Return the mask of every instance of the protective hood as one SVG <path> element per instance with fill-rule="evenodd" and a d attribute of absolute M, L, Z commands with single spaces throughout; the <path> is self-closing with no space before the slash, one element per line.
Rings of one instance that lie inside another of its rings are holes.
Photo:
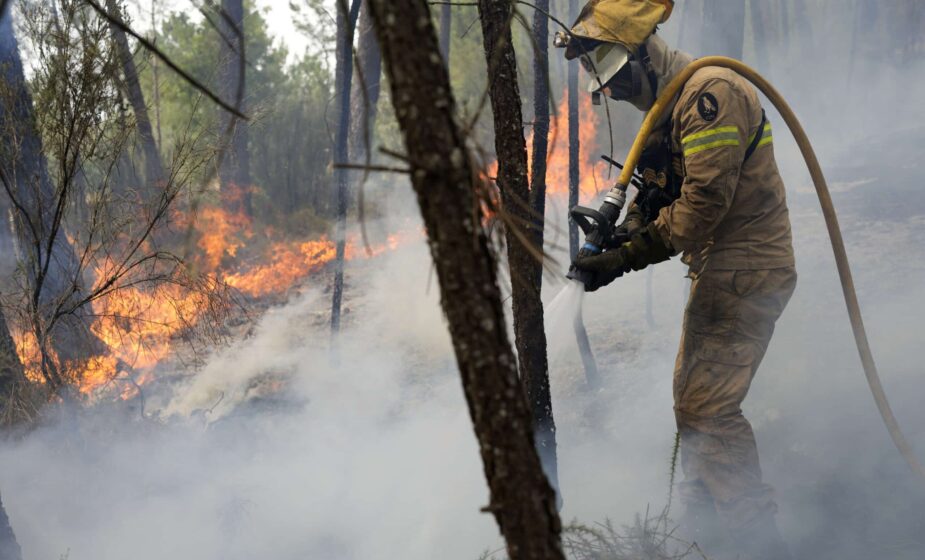
<path fill-rule="evenodd" d="M 570 31 L 572 38 L 567 45 L 566 58 L 571 59 L 589 52 L 600 43 L 616 43 L 633 52 L 653 33 L 657 25 L 667 20 L 673 7 L 673 0 L 590 0 L 581 11 Z"/>
<path fill-rule="evenodd" d="M 658 90 L 662 91 L 671 80 L 687 66 L 693 62 L 693 57 L 679 50 L 671 49 L 658 34 L 654 34 L 645 41 L 646 48 L 649 58 L 649 64 L 657 79 Z"/>

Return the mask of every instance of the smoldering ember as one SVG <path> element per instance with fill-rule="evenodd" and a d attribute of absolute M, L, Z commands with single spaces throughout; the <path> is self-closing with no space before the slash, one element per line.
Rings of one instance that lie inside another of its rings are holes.
<path fill-rule="evenodd" d="M 921 317 L 925 316 L 925 197 L 921 192 L 925 129 L 925 3 L 915 0 L 290 0 L 0 0 L 0 536 L 0 560 L 295 560 L 852 560 L 925 558 L 925 418 Z"/>

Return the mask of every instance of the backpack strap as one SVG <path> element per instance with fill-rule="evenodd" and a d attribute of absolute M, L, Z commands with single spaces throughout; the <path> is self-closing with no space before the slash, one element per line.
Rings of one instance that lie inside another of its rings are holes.
<path fill-rule="evenodd" d="M 762 140 L 764 134 L 764 130 L 767 120 L 764 109 L 762 109 L 762 117 L 754 137 L 747 148 L 743 162 L 747 162 L 756 150 L 760 141 Z"/>

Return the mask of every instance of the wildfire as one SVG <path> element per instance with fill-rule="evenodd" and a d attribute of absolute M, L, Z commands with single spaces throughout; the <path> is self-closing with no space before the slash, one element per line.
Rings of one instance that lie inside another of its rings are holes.
<path fill-rule="evenodd" d="M 209 305 L 208 297 L 202 292 L 174 283 L 162 283 L 149 287 L 126 287 L 113 291 L 91 303 L 93 322 L 89 328 L 105 347 L 104 352 L 80 364 L 63 364 L 62 377 L 74 381 L 81 393 L 90 398 L 114 393 L 125 399 L 136 395 L 139 387 L 152 379 L 154 368 L 174 351 L 175 341 L 204 317 Z M 272 239 L 258 250 L 248 243 L 256 239 L 250 218 L 240 212 L 234 213 L 219 207 L 201 208 L 192 222 L 201 254 L 194 258 L 202 276 L 209 279 L 213 288 L 229 287 L 252 298 L 282 295 L 333 260 L 336 254 L 336 244 L 326 237 L 313 240 L 272 240 L 273 230 L 263 232 Z M 44 382 L 39 346 L 32 332 L 14 332 L 16 347 L 30 381 Z M 372 257 L 396 248 L 413 235 L 409 233 L 390 235 L 385 242 L 365 249 L 352 238 L 345 245 L 345 259 Z M 110 277 L 115 264 L 107 261 L 97 266 L 96 277 L 102 279 Z"/>
<path fill-rule="evenodd" d="M 335 259 L 336 243 L 327 237 L 315 239 L 287 239 L 268 229 L 256 235 L 250 218 L 235 201 L 241 199 L 243 190 L 231 189 L 222 204 L 200 208 L 195 215 L 177 216 L 177 222 L 191 227 L 198 251 L 192 262 L 197 273 L 211 283 L 201 291 L 173 282 L 123 287 L 93 301 L 91 331 L 105 347 L 99 355 L 79 364 L 63 364 L 61 375 L 75 383 L 81 393 L 91 399 L 106 395 L 116 395 L 126 399 L 137 395 L 139 388 L 153 378 L 155 367 L 175 351 L 174 343 L 205 318 L 211 303 L 203 291 L 230 288 L 248 297 L 261 298 L 283 295 Z M 589 96 L 583 96 L 581 102 L 582 124 L 579 128 L 582 154 L 579 189 L 582 196 L 591 197 L 604 187 L 597 179 L 606 174 L 606 164 L 593 161 L 598 151 L 597 136 L 600 116 L 592 109 Z M 555 198 L 568 193 L 568 124 L 567 101 L 564 97 L 551 124 L 547 174 L 547 193 Z M 42 382 L 42 363 L 38 344 L 32 332 L 13 332 L 17 349 L 30 380 Z M 356 239 L 348 239 L 345 245 L 345 259 L 372 257 L 396 248 L 409 238 L 420 236 L 420 231 L 410 227 L 404 233 L 392 235 L 383 243 L 370 247 L 361 246 Z M 116 263 L 106 261 L 99 264 L 95 278 L 109 278 Z M 494 177 L 498 169 L 495 162 L 487 172 Z M 527 149 L 532 152 L 532 130 L 527 139 Z M 48 359 L 57 362 L 57 358 L 50 349 Z"/>
<path fill-rule="evenodd" d="M 599 149 L 597 139 L 601 118 L 598 112 L 594 110 L 590 95 L 582 95 L 579 99 L 580 124 L 579 129 L 580 154 L 579 161 L 579 192 L 581 197 L 593 197 L 605 187 L 599 178 L 606 176 L 607 164 L 596 159 Z M 546 187 L 548 196 L 567 197 L 569 184 L 569 172 L 568 103 L 567 96 L 563 94 L 555 114 L 551 117 L 547 163 Z M 534 133 L 531 128 L 526 137 L 528 172 L 532 166 L 533 140 Z M 493 162 L 488 169 L 488 175 L 492 177 L 497 175 L 498 162 Z"/>

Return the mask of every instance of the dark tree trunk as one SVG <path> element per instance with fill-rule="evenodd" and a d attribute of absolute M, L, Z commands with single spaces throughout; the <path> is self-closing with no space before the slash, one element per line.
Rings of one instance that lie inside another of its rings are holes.
<path fill-rule="evenodd" d="M 24 372 L 24 368 L 16 351 L 15 343 L 10 333 L 9 326 L 2 308 L 0 308 L 0 426 L 12 425 L 21 419 L 19 412 L 15 404 L 21 389 L 27 384 Z M 0 553 L 0 560 L 4 557 Z"/>
<path fill-rule="evenodd" d="M 440 25 L 440 52 L 448 68 L 450 67 L 451 40 L 452 22 L 452 6 L 449 4 L 444 4 L 441 6 Z"/>
<path fill-rule="evenodd" d="M 56 189 L 48 172 L 42 141 L 36 125 L 31 96 L 27 88 L 17 42 L 13 32 L 12 17 L 0 17 L 0 151 L 0 178 L 3 185 L 0 196 L 8 199 L 14 210 L 14 234 L 19 242 L 19 259 L 25 268 L 30 291 L 28 309 L 33 331 L 43 349 L 49 342 L 61 362 L 75 362 L 94 355 L 98 342 L 88 329 L 81 310 L 60 317 L 58 309 L 67 307 L 81 297 L 82 287 L 79 261 L 63 230 L 63 216 L 67 209 L 72 185 L 70 181 Z M 65 383 L 52 363 L 44 371 L 49 387 L 55 390 L 61 389 Z"/>
<path fill-rule="evenodd" d="M 221 58 L 220 80 L 222 98 L 236 104 L 241 101 L 239 109 L 243 110 L 246 98 L 246 64 L 242 64 L 242 59 L 246 60 L 245 46 L 246 42 L 243 0 L 222 0 L 218 26 L 224 38 L 219 39 Z M 220 163 L 219 177 L 222 188 L 226 191 L 226 202 L 234 202 L 237 206 L 229 209 L 236 211 L 243 211 L 250 215 L 252 210 L 249 187 L 251 183 L 248 141 L 249 136 L 247 122 L 223 111 L 221 134 L 225 133 L 234 118 L 234 125 L 226 152 Z"/>
<path fill-rule="evenodd" d="M 110 31 L 122 66 L 125 90 L 125 94 L 134 112 L 137 129 L 144 153 L 145 159 L 145 178 L 149 186 L 153 186 L 164 180 L 163 166 L 140 84 L 136 67 L 127 38 L 123 30 L 116 25 L 110 24 Z M 118 14 L 121 18 L 123 12 L 117 0 L 107 0 L 107 7 L 111 14 Z"/>
<path fill-rule="evenodd" d="M 391 97 L 406 146 L 412 184 L 422 212 L 441 293 L 441 302 L 449 327 L 492 499 L 486 510 L 493 514 L 506 541 L 510 560 L 538 559 L 563 560 L 559 537 L 561 526 L 554 502 L 555 496 L 545 477 L 534 445 L 529 408 L 517 375 L 516 362 L 508 340 L 494 257 L 477 212 L 474 184 L 478 180 L 464 139 L 458 127 L 455 103 L 451 91 L 447 70 L 438 54 L 439 45 L 426 0 L 370 0 L 374 19 L 391 90 Z M 407 22 L 417 22 L 413 33 L 408 32 Z"/>
<path fill-rule="evenodd" d="M 0 500 L 0 560 L 21 560 L 22 556 L 20 547 L 17 541 L 5 509 L 5 508 Z"/>
<path fill-rule="evenodd" d="M 549 377 L 541 296 L 543 264 L 541 260 L 528 259 L 530 267 L 522 272 L 525 282 L 520 298 L 521 314 L 515 321 L 515 334 L 521 366 L 521 374 L 533 415 L 536 444 L 543 465 L 550 482 L 560 496 L 557 467 L 555 427 Z M 531 227 L 526 233 L 536 251 L 543 251 L 547 162 L 550 126 L 549 55 L 549 21 L 546 14 L 549 10 L 549 0 L 536 0 L 533 25 L 535 43 L 534 74 L 534 131 L 529 198 L 532 214 Z M 515 302 L 519 290 L 514 288 Z M 499 123 L 499 117 L 496 113 L 494 122 Z M 512 269 L 511 278 L 516 278 Z"/>
<path fill-rule="evenodd" d="M 374 137 L 381 83 L 381 56 L 373 27 L 367 0 L 363 0 L 363 6 L 358 20 L 357 29 L 358 36 L 357 61 L 360 71 L 352 86 L 350 131 L 349 150 L 349 159 L 354 162 L 362 162 L 367 156 L 367 147 L 371 148 Z"/>
<path fill-rule="evenodd" d="M 744 0 L 705 0 L 703 14 L 702 55 L 722 55 L 741 60 L 743 53 L 746 5 Z"/>
<path fill-rule="evenodd" d="M 578 59 L 568 61 L 568 122 L 569 148 L 569 189 L 568 208 L 570 209 L 579 204 L 580 166 L 580 147 L 579 124 L 580 112 L 579 108 L 578 65 Z M 569 238 L 570 256 L 573 261 L 576 257 L 579 249 L 579 232 L 577 224 L 569 217 Z M 578 0 L 569 0 L 569 21 L 574 21 L 578 13 Z"/>
<path fill-rule="evenodd" d="M 338 122 L 336 129 L 333 159 L 334 163 L 336 228 L 335 233 L 335 274 L 333 291 L 331 324 L 332 332 L 339 332 L 341 319 L 344 284 L 344 266 L 346 243 L 346 221 L 348 206 L 348 171 L 338 166 L 348 162 L 348 141 L 350 122 L 350 102 L 351 86 L 353 75 L 352 50 L 354 31 L 361 0 L 353 0 L 348 12 L 347 0 L 337 0 L 335 94 L 337 98 L 336 111 Z"/>
<path fill-rule="evenodd" d="M 568 61 L 568 123 L 569 145 L 569 209 L 579 204 L 580 166 L 580 139 L 579 130 L 580 120 L 578 76 L 578 59 Z M 596 388 L 599 384 L 598 371 L 581 313 L 575 316 L 574 329 L 585 374 L 587 383 L 590 388 Z M 576 258 L 579 248 L 579 232 L 577 224 L 569 217 L 569 244 L 571 261 Z M 574 21 L 578 14 L 578 0 L 569 0 L 569 21 Z"/>

